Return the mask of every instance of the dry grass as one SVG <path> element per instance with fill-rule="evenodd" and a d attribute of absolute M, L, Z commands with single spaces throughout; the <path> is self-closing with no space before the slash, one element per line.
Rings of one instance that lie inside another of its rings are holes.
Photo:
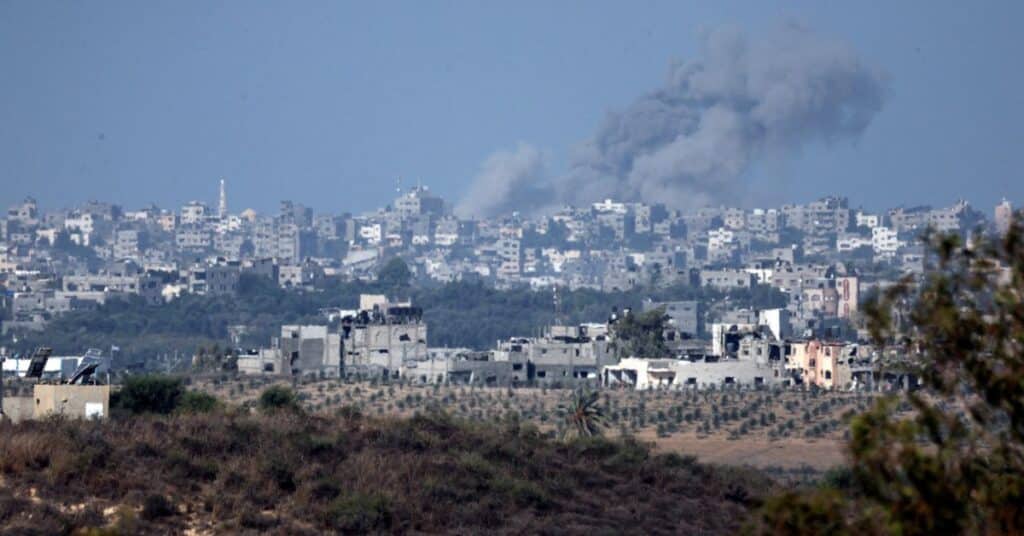
<path fill-rule="evenodd" d="M 410 418 L 362 416 L 351 408 L 333 415 L 281 412 L 264 416 L 240 408 L 200 415 L 125 418 L 99 422 L 53 420 L 0 424 L 0 471 L 5 485 L 0 494 L 0 533 L 66 534 L 92 527 L 117 533 L 247 533 L 272 532 L 298 534 L 388 532 L 523 533 L 733 533 L 771 483 L 757 472 L 710 467 L 677 455 L 657 455 L 641 442 L 597 439 L 565 442 L 551 440 L 529 423 L 512 419 L 489 423 L 476 423 L 429 411 Z"/>

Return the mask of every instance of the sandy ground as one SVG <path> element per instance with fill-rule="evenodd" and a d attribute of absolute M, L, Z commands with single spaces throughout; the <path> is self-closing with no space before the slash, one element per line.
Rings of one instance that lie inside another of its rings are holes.
<path fill-rule="evenodd" d="M 703 462 L 728 465 L 748 465 L 761 468 L 777 467 L 792 469 L 808 466 L 818 471 L 823 471 L 844 463 L 845 459 L 844 442 L 833 439 L 783 439 L 772 441 L 755 438 L 732 440 L 716 437 L 698 437 L 692 434 L 681 434 L 663 438 L 656 438 L 652 432 L 646 430 L 636 435 L 646 441 L 654 441 L 656 450 L 663 452 L 672 452 L 695 455 Z"/>

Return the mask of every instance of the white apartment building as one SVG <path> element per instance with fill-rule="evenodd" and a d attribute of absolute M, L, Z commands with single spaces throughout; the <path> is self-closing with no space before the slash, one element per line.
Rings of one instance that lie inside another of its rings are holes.
<path fill-rule="evenodd" d="M 894 256 L 898 249 L 903 245 L 899 239 L 897 231 L 888 227 L 880 226 L 872 229 L 872 247 L 876 255 L 889 256 Z"/>
<path fill-rule="evenodd" d="M 861 227 L 866 227 L 872 229 L 881 225 L 881 219 L 879 215 L 859 211 L 856 213 L 855 220 L 856 226 Z"/>
<path fill-rule="evenodd" d="M 733 250 L 735 239 L 735 234 L 732 230 L 724 228 L 716 228 L 708 231 L 708 253 L 710 257 L 715 257 L 721 252 Z"/>
<path fill-rule="evenodd" d="M 622 214 L 627 213 L 627 207 L 625 203 L 614 202 L 610 199 L 606 199 L 601 202 L 593 203 L 592 206 L 595 211 L 604 213 L 607 212 Z"/>
<path fill-rule="evenodd" d="M 78 231 L 84 235 L 89 235 L 93 233 L 94 229 L 94 223 L 93 214 L 86 212 L 81 213 L 75 213 L 67 216 L 64 221 L 64 228 L 70 231 Z"/>
<path fill-rule="evenodd" d="M 364 224 L 359 226 L 359 235 L 362 240 L 371 245 L 376 245 L 380 244 L 383 237 L 382 227 L 378 222 L 373 224 Z"/>
<path fill-rule="evenodd" d="M 202 222 L 209 213 L 208 207 L 203 203 L 196 201 L 192 201 L 181 207 L 180 222 L 183 225 L 197 224 Z"/>
<path fill-rule="evenodd" d="M 837 240 L 836 249 L 841 253 L 847 253 L 863 247 L 873 247 L 873 239 L 871 238 L 855 234 L 848 234 L 844 233 L 837 236 Z"/>

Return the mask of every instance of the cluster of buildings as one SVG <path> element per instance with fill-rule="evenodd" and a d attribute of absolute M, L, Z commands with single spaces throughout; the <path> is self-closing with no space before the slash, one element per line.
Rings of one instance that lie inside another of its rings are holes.
<path fill-rule="evenodd" d="M 452 213 L 451 205 L 421 185 L 400 193 L 389 206 L 363 214 L 318 214 L 296 202 L 282 201 L 277 214 L 265 215 L 249 210 L 230 212 L 223 180 L 216 207 L 195 200 L 173 211 L 152 206 L 130 211 L 113 204 L 94 201 L 69 209 L 43 211 L 32 198 L 10 208 L 0 222 L 0 328 L 4 335 L 44 327 L 49 320 L 68 311 L 93 309 L 112 297 L 134 295 L 156 304 L 188 294 L 235 294 L 245 273 L 261 276 L 284 288 L 312 288 L 324 278 L 371 279 L 386 259 L 403 257 L 418 279 L 436 282 L 478 281 L 498 287 L 561 288 L 618 291 L 640 287 L 686 285 L 727 293 L 772 286 L 789 296 L 789 310 L 799 330 L 823 328 L 856 314 L 858 297 L 868 289 L 886 285 L 902 275 L 923 273 L 927 259 L 918 238 L 927 228 L 965 234 L 981 227 L 1005 233 L 1013 211 L 1006 200 L 996 207 L 992 223 L 963 200 L 948 207 L 899 207 L 877 212 L 852 208 L 846 198 L 828 197 L 805 204 L 759 209 L 714 206 L 687 213 L 661 205 L 608 200 L 532 218 L 516 213 L 496 218 L 461 218 Z M 700 305 L 716 318 L 730 312 L 716 302 Z"/>
<path fill-rule="evenodd" d="M 799 386 L 849 390 L 907 387 L 908 377 L 887 375 L 878 370 L 879 354 L 870 344 L 819 336 L 812 330 L 795 333 L 789 309 L 763 310 L 748 314 L 742 321 L 714 322 L 705 328 L 699 302 L 644 302 L 645 311 L 659 311 L 666 319 L 661 337 L 667 346 L 663 355 L 651 358 L 629 355 L 629 346 L 618 335 L 620 322 L 635 312 L 612 313 L 604 322 L 548 326 L 540 336 L 517 336 L 498 341 L 491 350 L 429 347 L 427 327 L 420 309 L 408 302 L 392 301 L 382 295 L 362 295 L 358 310 L 332 312 L 331 320 L 321 325 L 284 325 L 268 347 L 239 352 L 238 368 L 243 374 L 335 377 L 344 376 L 400 378 L 423 383 L 462 383 L 494 386 L 521 385 L 570 386 L 584 382 L 628 389 Z"/>

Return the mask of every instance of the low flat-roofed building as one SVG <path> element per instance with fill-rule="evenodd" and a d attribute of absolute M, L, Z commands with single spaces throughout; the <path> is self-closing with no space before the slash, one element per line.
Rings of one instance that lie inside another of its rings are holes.
<path fill-rule="evenodd" d="M 110 385 L 105 385 L 35 384 L 33 396 L 35 402 L 34 417 L 38 419 L 50 415 L 58 415 L 79 418 L 106 418 L 109 414 Z"/>

